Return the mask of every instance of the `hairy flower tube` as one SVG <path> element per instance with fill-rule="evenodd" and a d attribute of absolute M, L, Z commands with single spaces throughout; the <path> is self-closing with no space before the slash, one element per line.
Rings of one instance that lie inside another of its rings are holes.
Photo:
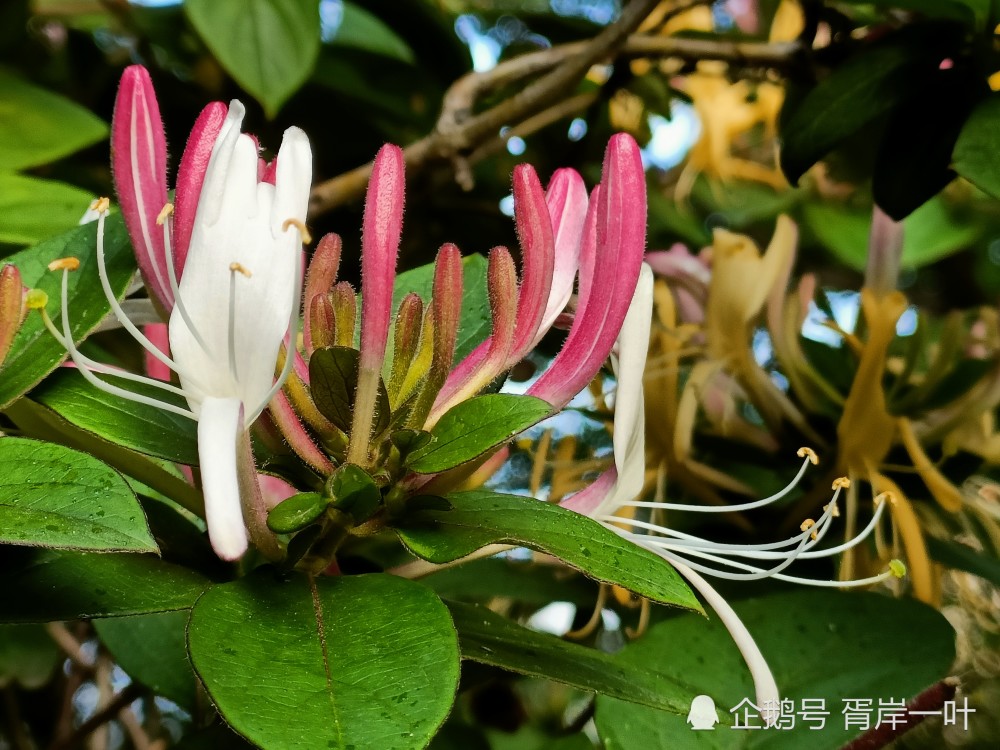
<path fill-rule="evenodd" d="M 50 268 L 63 271 L 61 332 L 44 316 L 50 331 L 64 344 L 83 376 L 104 391 L 186 416 L 198 422 L 198 445 L 207 524 L 212 547 L 221 558 L 234 561 L 246 551 L 250 537 L 266 555 L 273 551 L 253 467 L 247 431 L 281 387 L 291 370 L 290 357 L 276 380 L 274 376 L 279 350 L 286 335 L 294 339 L 301 289 L 301 250 L 311 174 L 311 149 L 306 135 L 296 127 L 286 130 L 275 162 L 262 166 L 255 139 L 240 132 L 245 108 L 234 99 L 207 155 L 199 148 L 187 178 L 198 185 L 196 208 L 186 203 L 183 226 L 170 219 L 176 208 L 164 201 L 150 223 L 151 207 L 163 195 L 149 187 L 157 180 L 140 163 L 124 182 L 148 186 L 124 193 L 121 162 L 115 161 L 120 193 L 132 197 L 122 209 L 133 238 L 138 236 L 137 253 L 151 292 L 170 310 L 169 327 L 170 357 L 163 353 L 129 320 L 110 287 L 104 262 L 104 225 L 109 203 L 103 198 L 96 204 L 98 269 L 107 299 L 117 320 L 149 354 L 178 375 L 180 386 L 110 368 L 83 355 L 76 347 L 70 332 L 66 273 L 78 265 L 73 258 L 55 262 Z M 99 374 L 138 382 L 185 399 L 187 407 L 130 391 L 100 378 Z M 130 147 L 140 149 L 148 136 L 148 111 L 130 124 Z M 183 234 L 183 257 L 177 257 L 174 233 Z M 177 199 L 180 207 L 183 190 L 179 184 Z M 154 226 L 161 240 L 153 241 Z"/>
<path fill-rule="evenodd" d="M 618 357 L 613 361 L 618 382 L 614 419 L 614 465 L 586 488 L 560 503 L 564 506 L 593 518 L 627 539 L 654 552 L 672 564 L 709 602 L 734 638 L 749 667 L 756 686 L 758 706 L 776 706 L 779 696 L 772 674 L 749 632 L 726 602 L 701 574 L 738 581 L 769 578 L 802 584 L 837 587 L 871 585 L 898 574 L 901 566 L 895 562 L 881 575 L 854 581 L 820 581 L 793 576 L 782 572 L 798 559 L 834 556 L 862 542 L 876 527 L 884 511 L 886 495 L 876 498 L 876 510 L 866 528 L 847 543 L 821 549 L 817 548 L 838 514 L 837 501 L 841 491 L 850 485 L 844 477 L 833 482 L 833 496 L 819 520 L 805 519 L 798 534 L 778 542 L 751 544 L 720 543 L 676 530 L 667 525 L 667 514 L 681 512 L 738 512 L 756 509 L 781 500 L 793 490 L 818 457 L 807 447 L 798 451 L 803 463 L 793 480 L 781 491 L 764 499 L 738 505 L 710 506 L 665 503 L 661 484 L 654 501 L 641 500 L 645 473 L 645 433 L 642 378 L 649 341 L 653 294 L 652 272 L 645 266 L 618 341 Z"/>

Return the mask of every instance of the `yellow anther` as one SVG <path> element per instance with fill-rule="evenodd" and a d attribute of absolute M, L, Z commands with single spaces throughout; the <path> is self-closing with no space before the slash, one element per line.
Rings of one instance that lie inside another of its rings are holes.
<path fill-rule="evenodd" d="M 282 230 L 287 231 L 289 227 L 293 226 L 298 229 L 303 243 L 307 245 L 311 244 L 312 240 L 311 235 L 303 222 L 296 218 L 289 218 L 284 221 L 282 225 Z"/>
<path fill-rule="evenodd" d="M 832 486 L 832 490 L 844 489 L 848 489 L 851 485 L 850 480 L 846 477 L 838 477 L 833 481 Z"/>
<path fill-rule="evenodd" d="M 237 272 L 241 274 L 247 278 L 251 278 L 252 274 L 248 269 L 241 264 L 237 262 L 232 262 L 229 267 L 231 272 Z"/>
<path fill-rule="evenodd" d="M 816 522 L 811 518 L 803 521 L 800 526 L 800 530 L 804 532 L 816 526 Z M 816 531 L 812 531 L 810 535 L 811 539 L 816 540 L 818 537 Z"/>
<path fill-rule="evenodd" d="M 48 301 L 48 297 L 47 293 L 40 289 L 35 288 L 28 290 L 25 299 L 25 304 L 28 309 L 44 309 L 46 306 Z"/>
<path fill-rule="evenodd" d="M 809 462 L 814 465 L 818 465 L 819 461 L 818 457 L 815 451 L 808 447 L 801 447 L 797 452 L 797 456 L 801 458 L 808 458 Z"/>
<path fill-rule="evenodd" d="M 894 559 L 889 562 L 889 570 L 894 577 L 898 578 L 902 578 L 906 576 L 907 570 L 905 565 L 900 559 Z"/>
<path fill-rule="evenodd" d="M 830 516 L 835 518 L 840 516 L 839 508 L 836 503 L 831 503 L 823 507 L 823 510 L 829 512 Z"/>
<path fill-rule="evenodd" d="M 174 213 L 174 205 L 168 201 L 163 207 L 159 213 L 156 220 L 157 225 L 161 226 L 165 223 L 166 219 Z"/>
<path fill-rule="evenodd" d="M 53 271 L 57 271 L 61 270 L 66 271 L 74 271 L 78 269 L 80 265 L 80 262 L 78 258 L 71 256 L 54 260 L 48 264 L 48 270 Z"/>
<path fill-rule="evenodd" d="M 894 493 L 890 491 L 885 491 L 878 494 L 873 501 L 876 506 L 883 502 L 887 502 L 892 505 L 898 503 Z"/>
<path fill-rule="evenodd" d="M 106 197 L 101 197 L 91 202 L 90 209 L 99 213 L 105 213 L 109 211 L 110 205 L 110 199 Z"/>

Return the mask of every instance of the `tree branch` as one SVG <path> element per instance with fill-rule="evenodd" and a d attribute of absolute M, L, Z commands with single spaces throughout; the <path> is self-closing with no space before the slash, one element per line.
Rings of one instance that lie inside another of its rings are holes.
<path fill-rule="evenodd" d="M 592 65 L 603 60 L 646 58 L 673 58 L 687 61 L 720 60 L 737 67 L 782 70 L 793 64 L 803 49 L 800 42 L 762 43 L 664 37 L 632 33 L 657 4 L 656 0 L 632 0 L 618 20 L 591 40 L 574 42 L 530 53 L 503 62 L 488 71 L 467 74 L 451 85 L 443 100 L 441 113 L 433 132 L 403 148 L 408 173 L 412 176 L 433 162 L 451 162 L 463 187 L 470 187 L 468 166 L 502 148 L 508 136 L 528 134 L 590 105 L 592 96 L 561 97 L 584 77 Z M 368 163 L 316 185 L 312 191 L 310 213 L 314 216 L 360 198 L 364 194 L 373 164 Z M 536 81 L 494 107 L 479 114 L 473 114 L 475 103 L 486 93 L 541 75 Z M 674 14 L 704 4 L 705 0 L 699 0 L 675 9 Z M 512 128 L 502 137 L 498 134 L 503 125 Z"/>

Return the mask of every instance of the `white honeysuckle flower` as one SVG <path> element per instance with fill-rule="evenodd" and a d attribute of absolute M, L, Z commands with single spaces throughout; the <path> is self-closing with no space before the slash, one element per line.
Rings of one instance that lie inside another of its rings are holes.
<path fill-rule="evenodd" d="M 876 509 L 868 526 L 859 534 L 841 545 L 815 550 L 839 514 L 836 503 L 840 492 L 850 484 L 845 478 L 833 483 L 833 498 L 818 521 L 806 520 L 800 533 L 780 542 L 756 544 L 720 543 L 675 530 L 666 525 L 664 515 L 669 512 L 737 512 L 762 507 L 785 497 L 801 480 L 809 465 L 819 461 L 812 449 L 804 448 L 798 452 L 804 463 L 789 485 L 770 497 L 740 505 L 714 506 L 675 504 L 663 502 L 663 481 L 659 485 L 654 501 L 639 500 L 645 481 L 646 457 L 643 382 L 653 308 L 653 282 L 651 270 L 644 263 L 636 291 L 617 341 L 617 356 L 611 361 L 617 378 L 614 420 L 614 465 L 589 486 L 560 504 L 593 518 L 627 539 L 668 560 L 708 602 L 730 633 L 745 660 L 753 678 L 758 706 L 766 723 L 776 722 L 780 695 L 773 676 L 761 651 L 733 609 L 701 574 L 734 580 L 751 580 L 769 577 L 809 585 L 843 587 L 870 585 L 901 573 L 902 564 L 895 560 L 882 575 L 855 581 L 820 581 L 786 575 L 781 572 L 799 558 L 828 557 L 855 546 L 875 530 L 886 504 L 883 495 L 876 499 Z M 646 512 L 644 518 L 636 518 L 637 510 Z M 767 567 L 745 561 L 763 562 Z"/>
<path fill-rule="evenodd" d="M 59 333 L 49 321 L 50 329 L 66 347 L 83 376 L 102 390 L 192 418 L 198 422 L 198 444 L 207 525 L 212 546 L 221 559 L 236 560 L 248 549 L 249 533 L 260 546 L 254 531 L 259 519 L 252 496 L 258 496 L 246 432 L 288 377 L 294 358 L 286 356 L 284 369 L 276 380 L 273 374 L 283 340 L 294 340 L 301 292 L 302 248 L 311 178 L 311 149 L 307 136 L 294 126 L 285 131 L 276 164 L 262 170 L 256 140 L 240 132 L 244 113 L 243 105 L 234 99 L 216 140 L 206 169 L 187 253 L 178 281 L 171 249 L 171 205 L 165 206 L 158 221 L 163 227 L 170 287 L 175 300 L 168 324 L 171 356 L 165 355 L 140 332 L 114 297 L 104 264 L 104 224 L 109 201 L 96 202 L 99 273 L 107 298 L 118 320 L 148 352 L 176 372 L 180 386 L 117 370 L 80 354 L 70 334 L 66 276 L 63 280 L 63 330 Z M 154 386 L 185 398 L 187 409 L 120 388 L 97 377 L 96 372 Z M 74 270 L 73 258 L 54 263 L 52 269 Z"/>

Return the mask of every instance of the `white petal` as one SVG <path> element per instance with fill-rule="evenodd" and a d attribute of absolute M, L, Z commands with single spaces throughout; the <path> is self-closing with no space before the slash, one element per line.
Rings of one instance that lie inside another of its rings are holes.
<path fill-rule="evenodd" d="M 239 138 L 245 110 L 240 101 L 233 99 L 230 104 L 222 127 L 218 135 L 211 155 L 200 195 L 196 219 L 209 223 L 215 223 L 221 210 L 222 197 L 227 187 L 228 168 L 234 147 Z"/>
<path fill-rule="evenodd" d="M 236 398 L 206 398 L 202 403 L 198 426 L 198 447 L 209 537 L 216 554 L 224 560 L 237 560 L 248 548 L 248 539 L 241 508 L 237 468 L 237 443 L 242 428 L 242 403 Z"/>
<path fill-rule="evenodd" d="M 642 490 L 645 468 L 643 377 L 649 344 L 653 299 L 653 275 L 648 265 L 643 263 L 635 292 L 618 338 L 618 354 L 616 372 L 618 380 L 614 419 L 614 454 L 619 476 L 616 494 L 623 499 L 635 500 Z"/>
<path fill-rule="evenodd" d="M 272 231 L 275 237 L 284 232 L 282 227 L 286 220 L 293 219 L 305 222 L 312 176 L 312 154 L 309 140 L 303 131 L 295 127 L 290 127 L 284 133 L 282 143 L 277 156 L 277 164 L 275 184 L 276 191 L 271 215 Z"/>

